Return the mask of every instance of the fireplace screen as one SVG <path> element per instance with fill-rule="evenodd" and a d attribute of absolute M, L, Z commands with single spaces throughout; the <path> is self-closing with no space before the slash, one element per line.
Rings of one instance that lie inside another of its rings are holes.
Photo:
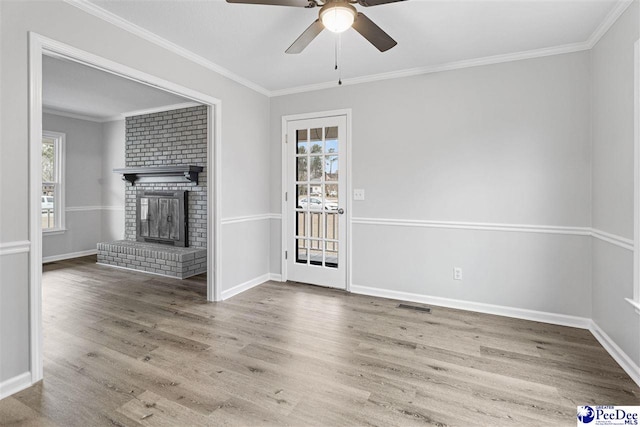
<path fill-rule="evenodd" d="M 136 216 L 137 220 L 136 237 L 137 241 L 158 243 L 184 247 L 188 247 L 187 234 L 187 191 L 142 191 L 137 194 Z"/>

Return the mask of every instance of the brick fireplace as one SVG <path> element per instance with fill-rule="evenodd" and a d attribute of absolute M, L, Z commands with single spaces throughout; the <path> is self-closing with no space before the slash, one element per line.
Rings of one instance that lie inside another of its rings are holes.
<path fill-rule="evenodd" d="M 129 117 L 126 120 L 125 169 L 113 170 L 123 174 L 125 189 L 125 240 L 98 244 L 98 263 L 181 278 L 206 272 L 207 219 L 207 106 L 196 106 L 176 110 Z"/>

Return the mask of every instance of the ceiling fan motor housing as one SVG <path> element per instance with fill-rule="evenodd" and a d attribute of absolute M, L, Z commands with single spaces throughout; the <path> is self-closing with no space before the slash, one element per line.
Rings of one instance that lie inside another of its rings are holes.
<path fill-rule="evenodd" d="M 357 10 L 349 2 L 341 0 L 334 0 L 323 5 L 319 12 L 319 19 L 326 29 L 335 33 L 340 33 L 345 31 L 351 27 L 357 16 Z"/>

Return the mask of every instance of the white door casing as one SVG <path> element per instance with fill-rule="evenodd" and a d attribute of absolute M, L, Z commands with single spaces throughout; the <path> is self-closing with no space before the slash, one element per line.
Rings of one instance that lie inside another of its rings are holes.
<path fill-rule="evenodd" d="M 207 294 L 207 301 L 220 301 L 222 271 L 220 231 L 221 227 L 221 143 L 222 139 L 221 122 L 221 101 L 211 96 L 126 66 L 33 32 L 29 32 L 29 135 L 30 217 L 29 222 L 30 250 L 30 275 L 29 279 L 30 303 L 30 361 L 31 385 L 43 378 L 42 323 L 42 273 L 41 187 L 42 101 L 42 56 L 46 55 L 76 62 L 131 80 L 169 92 L 208 106 L 208 150 L 207 167 L 214 172 L 208 175 L 207 211 L 211 217 L 207 230 L 208 267 Z"/>

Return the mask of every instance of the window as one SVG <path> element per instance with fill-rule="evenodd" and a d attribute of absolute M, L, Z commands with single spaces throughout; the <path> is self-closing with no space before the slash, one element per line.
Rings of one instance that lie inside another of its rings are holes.
<path fill-rule="evenodd" d="M 47 233 L 64 231 L 64 154 L 65 134 L 56 132 L 43 131 L 42 150 L 42 186 L 41 203 L 42 225 L 43 232 Z"/>

